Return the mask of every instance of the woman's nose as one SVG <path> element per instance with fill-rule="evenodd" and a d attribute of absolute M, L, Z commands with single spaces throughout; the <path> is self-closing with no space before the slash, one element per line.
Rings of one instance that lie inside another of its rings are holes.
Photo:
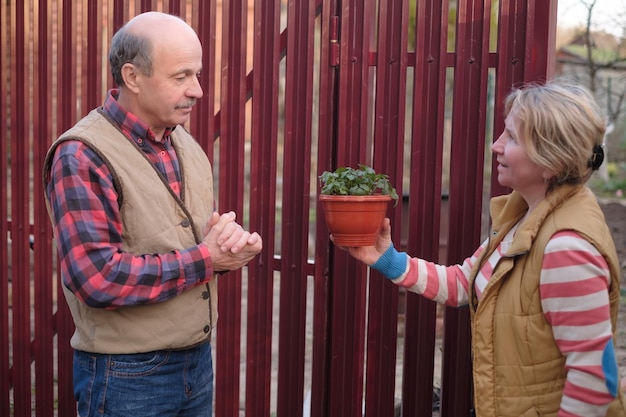
<path fill-rule="evenodd" d="M 504 133 L 502 133 L 497 139 L 496 141 L 492 143 L 491 147 L 491 151 L 494 153 L 500 153 L 502 149 L 502 145 L 501 140 L 504 135 Z"/>

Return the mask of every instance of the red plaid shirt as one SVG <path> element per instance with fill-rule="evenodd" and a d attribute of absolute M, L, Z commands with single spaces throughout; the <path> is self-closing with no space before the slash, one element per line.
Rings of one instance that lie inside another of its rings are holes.
<path fill-rule="evenodd" d="M 50 182 L 45 187 L 51 204 L 57 246 L 60 258 L 60 266 L 64 285 L 89 306 L 97 308 L 111 308 L 164 301 L 211 278 L 213 274 L 208 248 L 202 244 L 183 250 L 160 254 L 146 254 L 139 257 L 122 250 L 122 234 L 123 226 L 117 201 L 117 194 L 110 171 L 96 153 L 80 141 L 66 141 L 58 146 L 53 159 Z M 182 186 L 179 163 L 169 135 L 173 129 L 166 130 L 162 142 L 156 142 L 153 132 L 139 119 L 119 106 L 116 100 L 118 90 L 110 90 L 103 107 L 104 114 L 118 125 L 128 139 L 134 141 L 166 179 L 173 191 L 179 194 Z"/>

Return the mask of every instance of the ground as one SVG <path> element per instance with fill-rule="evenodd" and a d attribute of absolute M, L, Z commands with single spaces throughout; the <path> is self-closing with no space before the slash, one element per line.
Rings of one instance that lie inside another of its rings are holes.
<path fill-rule="evenodd" d="M 618 325 L 616 349 L 621 373 L 623 377 L 626 377 L 626 201 L 622 200 L 613 200 L 609 201 L 602 201 L 601 206 L 605 214 L 607 223 L 609 226 L 614 239 L 618 255 L 622 268 L 621 282 L 622 286 L 622 295 L 618 320 Z"/>

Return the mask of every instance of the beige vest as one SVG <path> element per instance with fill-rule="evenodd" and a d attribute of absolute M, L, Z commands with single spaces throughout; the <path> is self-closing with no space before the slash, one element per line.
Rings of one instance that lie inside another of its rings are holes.
<path fill-rule="evenodd" d="M 474 383 L 474 402 L 477 416 L 557 416 L 566 376 L 565 361 L 554 340 L 551 328 L 543 315 L 539 290 L 539 280 L 545 246 L 553 234 L 560 230 L 575 230 L 591 242 L 604 256 L 608 263 L 612 281 L 610 290 L 611 316 L 614 334 L 616 323 L 620 291 L 620 269 L 612 237 L 593 194 L 585 187 L 564 186 L 550 194 L 518 229 L 511 246 L 496 267 L 479 303 L 476 302 L 473 279 L 470 286 L 472 292 L 470 302 Z M 520 219 L 527 207 L 520 195 L 514 192 L 508 196 L 494 198 L 491 203 L 493 222 L 489 246 L 481 259 L 487 259 L 513 225 Z M 619 396 L 611 405 L 607 416 L 625 416 L 621 390 Z M 477 262 L 471 276 L 475 277 L 481 262 Z"/>
<path fill-rule="evenodd" d="M 49 150 L 44 165 L 44 185 L 48 182 L 54 152 L 59 143 L 69 140 L 79 140 L 98 153 L 113 175 L 123 224 L 123 236 L 122 249 L 135 255 L 163 253 L 191 247 L 201 242 L 203 229 L 214 207 L 212 170 L 206 154 L 196 141 L 179 125 L 172 133 L 172 142 L 179 159 L 183 179 L 180 199 L 173 191 L 136 145 L 130 141 L 108 120 L 99 111 L 94 110 L 58 139 Z M 88 307 L 64 286 L 64 293 L 76 326 L 70 345 L 77 350 L 100 353 L 134 353 L 158 350 L 186 348 L 210 340 L 211 330 L 217 321 L 217 294 L 216 279 L 206 282 L 163 302 L 108 310 Z"/>

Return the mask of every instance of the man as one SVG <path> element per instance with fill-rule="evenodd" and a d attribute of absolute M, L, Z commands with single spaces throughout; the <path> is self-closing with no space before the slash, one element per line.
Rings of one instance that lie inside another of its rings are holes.
<path fill-rule="evenodd" d="M 202 68 L 202 51 L 200 41 L 191 27 L 178 17 L 156 12 L 148 12 L 134 17 L 113 36 L 109 58 L 113 77 L 119 88 L 110 91 L 102 107 L 94 110 L 58 139 L 49 149 L 44 168 L 46 198 L 58 249 L 63 288 L 76 328 L 70 344 L 74 349 L 74 389 L 80 416 L 207 416 L 212 414 L 213 374 L 210 339 L 217 317 L 216 273 L 244 267 L 263 247 L 259 234 L 246 231 L 236 222 L 234 213 L 214 213 L 212 169 L 204 151 L 182 126 L 188 119 L 193 106 L 203 93 L 197 78 Z"/>

